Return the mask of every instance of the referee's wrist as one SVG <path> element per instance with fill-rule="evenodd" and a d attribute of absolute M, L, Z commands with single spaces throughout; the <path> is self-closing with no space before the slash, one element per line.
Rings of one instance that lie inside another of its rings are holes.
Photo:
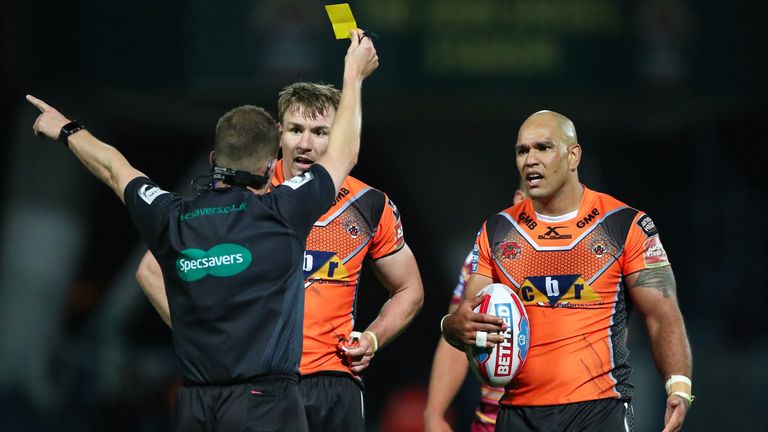
<path fill-rule="evenodd" d="M 56 140 L 67 146 L 69 137 L 82 130 L 85 130 L 86 128 L 78 122 L 74 120 L 71 120 L 64 124 L 60 129 L 59 134 Z"/>

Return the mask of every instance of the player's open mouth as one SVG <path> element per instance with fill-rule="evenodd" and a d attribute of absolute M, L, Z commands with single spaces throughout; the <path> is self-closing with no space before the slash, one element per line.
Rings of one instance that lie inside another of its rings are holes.
<path fill-rule="evenodd" d="M 526 176 L 526 180 L 529 186 L 534 186 L 538 184 L 543 178 L 542 174 L 536 173 L 531 173 Z"/>
<path fill-rule="evenodd" d="M 308 168 L 315 162 L 307 158 L 299 156 L 299 157 L 294 158 L 294 163 L 304 168 Z"/>

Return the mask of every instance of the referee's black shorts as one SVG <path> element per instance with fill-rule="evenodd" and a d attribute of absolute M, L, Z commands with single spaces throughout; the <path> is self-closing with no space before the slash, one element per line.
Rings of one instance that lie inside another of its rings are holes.
<path fill-rule="evenodd" d="M 307 424 L 298 387 L 298 377 L 293 375 L 274 375 L 257 378 L 247 383 L 226 385 L 198 385 L 185 383 L 178 393 L 176 399 L 173 431 L 178 432 L 228 432 L 232 431 L 245 432 L 304 432 L 309 430 Z"/>
<path fill-rule="evenodd" d="M 631 432 L 633 428 L 633 412 L 630 402 L 617 399 L 601 399 L 592 401 L 550 406 L 510 406 L 502 405 L 497 418 L 496 427 L 496 432 L 547 432 L 551 431 L 566 432 Z"/>
<path fill-rule="evenodd" d="M 364 415 L 363 392 L 362 383 L 346 373 L 340 372 L 321 372 L 314 374 L 306 375 L 301 377 L 299 383 L 303 399 L 309 430 L 313 432 L 365 432 Z"/>

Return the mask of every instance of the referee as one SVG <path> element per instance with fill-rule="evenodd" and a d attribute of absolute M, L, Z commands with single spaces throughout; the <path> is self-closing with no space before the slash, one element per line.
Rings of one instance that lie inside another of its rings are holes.
<path fill-rule="evenodd" d="M 378 57 L 371 41 L 360 29 L 351 31 L 351 43 L 346 55 L 342 95 L 326 154 L 304 174 L 288 180 L 264 194 L 274 172 L 278 146 L 278 131 L 274 119 L 260 107 L 242 106 L 223 115 L 217 124 L 212 166 L 213 180 L 211 190 L 191 201 L 164 190 L 128 163 L 121 153 L 37 98 L 28 95 L 26 99 L 41 111 L 33 126 L 34 133 L 64 142 L 96 177 L 108 185 L 125 204 L 137 229 L 161 265 L 173 322 L 173 340 L 186 383 L 177 396 L 174 431 L 307 431 L 307 424 L 297 384 L 301 349 L 304 294 L 302 264 L 306 238 L 314 222 L 328 209 L 342 182 L 357 160 L 360 138 L 362 81 L 378 67 Z"/>

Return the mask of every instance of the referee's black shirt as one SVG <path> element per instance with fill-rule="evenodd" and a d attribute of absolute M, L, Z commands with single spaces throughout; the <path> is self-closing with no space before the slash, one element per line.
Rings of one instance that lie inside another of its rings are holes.
<path fill-rule="evenodd" d="M 274 374 L 297 374 L 301 355 L 304 297 L 302 264 L 306 238 L 313 224 L 330 206 L 334 197 L 333 181 L 324 167 L 315 164 L 304 174 L 289 180 L 264 195 L 256 195 L 244 188 L 236 187 L 208 192 L 192 201 L 162 190 L 152 181 L 143 177 L 132 180 L 125 189 L 125 203 L 136 227 L 161 266 L 170 308 L 175 348 L 186 380 L 203 384 L 225 384 L 246 381 L 258 376 Z"/>

